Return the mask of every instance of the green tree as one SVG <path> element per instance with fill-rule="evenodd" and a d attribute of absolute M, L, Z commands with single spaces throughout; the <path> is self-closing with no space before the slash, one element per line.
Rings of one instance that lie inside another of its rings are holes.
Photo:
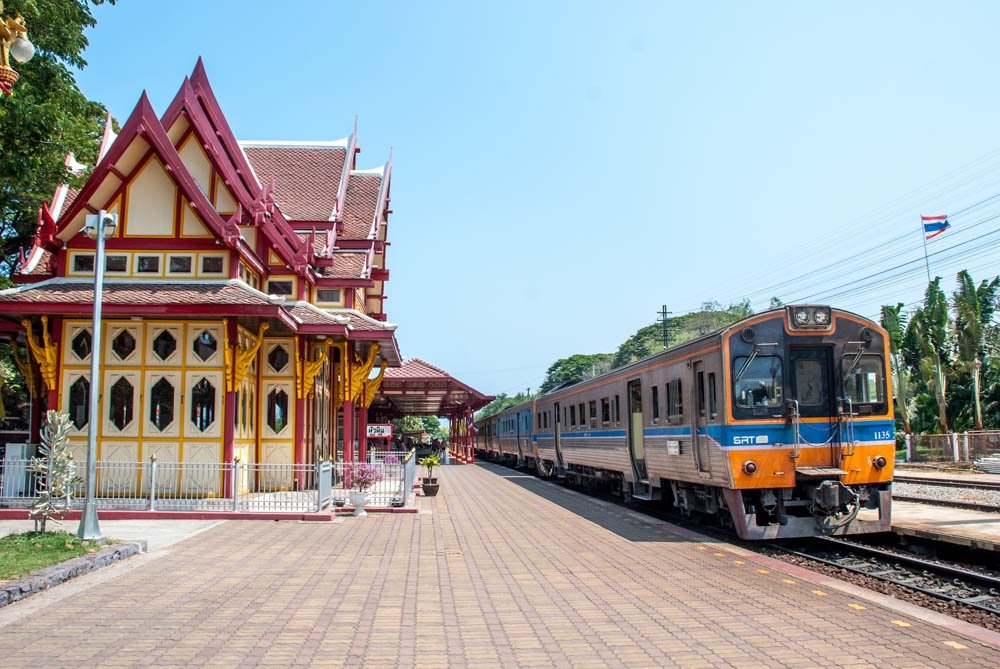
<path fill-rule="evenodd" d="M 920 355 L 920 369 L 924 380 L 936 399 L 938 414 L 938 425 L 941 433 L 949 432 L 947 409 L 947 380 L 946 368 L 950 361 L 950 344 L 952 327 L 947 299 L 940 286 L 941 277 L 937 277 L 928 285 L 923 306 L 912 316 L 910 325 L 914 328 Z"/>
<path fill-rule="evenodd" d="M 43 202 L 51 198 L 56 186 L 63 182 L 80 183 L 66 168 L 64 162 L 68 153 L 73 153 L 83 162 L 92 161 L 96 155 L 106 111 L 101 104 L 88 100 L 78 88 L 70 67 L 81 68 L 87 66 L 82 54 L 88 43 L 83 31 L 96 24 L 90 5 L 113 4 L 115 0 L 7 0 L 4 7 L 8 15 L 23 14 L 29 37 L 36 47 L 36 55 L 30 62 L 16 66 L 21 77 L 13 88 L 13 96 L 0 100 L 0 202 L 0 276 L 10 276 L 15 266 L 18 250 L 29 245 L 37 224 L 38 211 Z"/>
<path fill-rule="evenodd" d="M 889 337 L 891 365 L 895 398 L 904 433 L 911 434 L 911 429 L 909 413 L 909 395 L 910 373 L 903 356 L 903 344 L 906 330 L 907 318 L 901 311 L 904 305 L 900 302 L 894 306 L 884 305 L 881 310 L 881 323 L 888 333 Z"/>
<path fill-rule="evenodd" d="M 525 393 L 519 393 L 512 396 L 500 392 L 492 402 L 477 413 L 475 417 L 477 421 L 499 413 L 505 409 L 522 403 L 534 398 L 536 396 Z"/>
<path fill-rule="evenodd" d="M 690 313 L 668 319 L 669 346 L 676 346 L 701 336 L 720 329 L 732 323 L 747 317 L 753 313 L 747 300 L 724 308 L 717 302 L 706 302 L 700 311 Z M 615 369 L 663 350 L 662 333 L 661 325 L 655 323 L 641 328 L 624 342 L 616 352 L 612 361 L 612 368 Z"/>
<path fill-rule="evenodd" d="M 611 369 L 612 354 L 597 353 L 599 354 L 577 354 L 558 360 L 549 367 L 544 380 L 539 390 L 539 394 L 543 394 L 568 383 L 575 383 L 600 374 Z"/>
<path fill-rule="evenodd" d="M 955 314 L 956 350 L 958 364 L 966 373 L 971 374 L 973 388 L 972 395 L 974 410 L 974 425 L 976 430 L 983 430 L 980 383 L 983 361 L 986 356 L 985 346 L 987 333 L 995 311 L 999 280 L 996 276 L 990 281 L 983 280 L 977 288 L 967 270 L 961 270 L 957 276 L 958 285 L 954 295 Z"/>

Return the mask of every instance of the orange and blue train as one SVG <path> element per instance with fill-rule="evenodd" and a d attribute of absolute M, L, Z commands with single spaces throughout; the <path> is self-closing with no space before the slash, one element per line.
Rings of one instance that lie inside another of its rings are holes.
<path fill-rule="evenodd" d="M 889 531 L 895 445 L 893 407 L 889 379 L 888 335 L 876 322 L 826 305 L 792 305 L 754 315 L 724 328 L 594 378 L 563 387 L 479 421 L 475 447 L 481 456 L 504 460 L 583 487 L 605 487 L 627 499 L 662 500 L 686 515 L 704 514 L 716 517 L 744 539 L 770 539 Z"/>

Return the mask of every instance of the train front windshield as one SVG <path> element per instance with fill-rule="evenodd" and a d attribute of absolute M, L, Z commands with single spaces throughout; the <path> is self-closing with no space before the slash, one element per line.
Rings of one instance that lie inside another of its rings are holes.
<path fill-rule="evenodd" d="M 751 358 L 737 356 L 734 360 L 734 373 L 736 380 L 734 384 L 735 405 L 739 409 L 762 409 L 766 411 L 771 408 L 783 406 L 782 360 L 777 356 L 762 355 Z"/>

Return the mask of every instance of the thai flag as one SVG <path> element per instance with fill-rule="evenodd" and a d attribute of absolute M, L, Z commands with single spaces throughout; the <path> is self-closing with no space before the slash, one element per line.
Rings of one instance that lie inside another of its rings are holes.
<path fill-rule="evenodd" d="M 470 434 L 474 434 L 478 432 L 478 431 L 475 425 L 474 416 L 470 414 L 467 418 L 467 432 Z"/>
<path fill-rule="evenodd" d="M 942 233 L 951 227 L 946 215 L 940 216 L 922 216 L 923 229 L 925 234 L 925 240 L 931 239 Z"/>

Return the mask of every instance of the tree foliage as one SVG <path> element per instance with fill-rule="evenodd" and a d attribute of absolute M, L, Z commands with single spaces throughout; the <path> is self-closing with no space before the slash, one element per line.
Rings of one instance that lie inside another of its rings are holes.
<path fill-rule="evenodd" d="M 424 431 L 432 438 L 447 438 L 448 434 L 447 430 L 442 426 L 437 416 L 422 416 L 408 415 L 389 421 L 394 425 L 394 429 L 397 434 L 401 434 L 407 432 L 415 432 Z"/>
<path fill-rule="evenodd" d="M 13 96 L 0 99 L 0 199 L 0 276 L 9 277 L 14 268 L 18 251 L 29 244 L 37 223 L 37 213 L 43 202 L 49 200 L 59 183 L 79 184 L 82 177 L 75 177 L 67 170 L 64 162 L 68 153 L 73 153 L 83 162 L 94 161 L 106 113 L 104 106 L 86 98 L 78 88 L 70 67 L 83 68 L 87 64 L 82 55 L 88 43 L 83 31 L 96 24 L 90 5 L 113 4 L 115 0 L 5 0 L 5 10 L 8 15 L 23 14 L 29 37 L 36 47 L 36 56 L 27 63 L 15 65 L 21 76 L 13 88 Z"/>
<path fill-rule="evenodd" d="M 520 404 L 534 398 L 537 395 L 530 395 L 526 393 L 519 393 L 515 395 L 509 395 L 505 393 L 499 393 L 491 403 L 475 414 L 477 421 L 496 414 L 509 407 Z"/>
<path fill-rule="evenodd" d="M 571 383 L 575 383 L 605 373 L 611 369 L 612 356 L 609 354 L 599 353 L 597 354 L 578 354 L 558 360 L 549 367 L 544 381 L 539 389 L 539 394 L 544 394 L 556 388 Z"/>
<path fill-rule="evenodd" d="M 976 283 L 965 269 L 957 274 L 957 285 L 950 302 L 940 287 L 940 276 L 929 283 L 923 304 L 907 318 L 901 312 L 901 305 L 883 307 L 882 321 L 889 334 L 893 364 L 893 388 L 899 410 L 898 417 L 901 429 L 920 433 L 957 431 L 1000 427 L 1000 362 L 992 356 L 1000 347 L 1000 331 L 994 322 L 1000 290 L 1000 280 L 996 277 Z"/>

